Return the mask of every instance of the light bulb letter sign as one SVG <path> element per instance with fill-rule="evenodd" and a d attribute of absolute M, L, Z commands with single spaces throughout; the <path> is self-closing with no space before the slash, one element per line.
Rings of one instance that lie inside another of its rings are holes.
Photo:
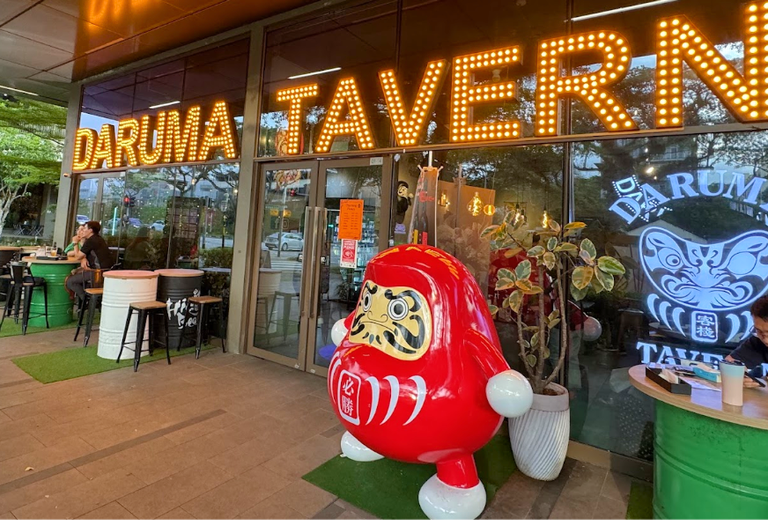
<path fill-rule="evenodd" d="M 179 110 L 169 111 L 167 114 L 164 143 L 163 163 L 182 162 L 186 160 L 193 161 L 197 161 L 197 149 L 199 137 L 201 106 L 194 106 L 188 109 L 183 127 L 181 123 L 181 116 Z"/>
<path fill-rule="evenodd" d="M 768 4 L 761 2 L 748 4 L 745 11 L 746 27 L 744 74 L 739 73 L 715 47 L 711 41 L 684 15 L 663 19 L 658 22 L 656 97 L 656 128 L 683 127 L 683 61 L 687 64 L 718 97 L 726 108 L 741 122 L 763 121 L 768 119 Z"/>
<path fill-rule="evenodd" d="M 573 96 L 582 99 L 603 124 L 608 131 L 619 131 L 636 130 L 637 126 L 625 108 L 616 97 L 609 92 L 606 87 L 618 83 L 626 75 L 631 59 L 631 52 L 625 37 L 617 32 L 605 30 L 588 32 L 572 36 L 541 41 L 538 51 L 539 64 L 537 78 L 536 101 L 536 136 L 557 136 L 559 127 L 559 102 L 562 97 Z M 561 76 L 563 57 L 567 54 L 599 50 L 604 57 L 600 68 L 590 73 L 570 76 Z"/>
<path fill-rule="evenodd" d="M 95 144 L 98 137 L 95 130 L 88 128 L 79 128 L 76 133 L 75 139 L 73 165 L 73 171 L 82 171 L 88 169 L 93 159 Z"/>
<path fill-rule="evenodd" d="M 287 154 L 292 155 L 298 154 L 300 150 L 300 139 L 303 120 L 302 100 L 311 97 L 316 97 L 318 94 L 318 84 L 312 84 L 303 86 L 280 90 L 277 93 L 277 101 L 282 102 L 289 101 L 288 122 L 288 139 Z"/>
<path fill-rule="evenodd" d="M 118 126 L 114 162 L 114 167 L 120 167 L 126 164 L 124 158 L 129 166 L 138 166 L 138 156 L 137 143 L 140 136 L 140 129 L 139 122 L 135 119 L 124 119 L 119 122 Z"/>
<path fill-rule="evenodd" d="M 371 132 L 361 100 L 357 85 L 354 78 L 347 78 L 340 81 L 326 116 L 315 150 L 319 153 L 324 153 L 328 152 L 335 137 L 343 135 L 351 135 L 355 136 L 360 149 L 371 149 L 375 147 Z M 347 103 L 349 118 L 344 120 L 339 120 L 345 103 Z"/>
<path fill-rule="evenodd" d="M 521 136 L 520 123 L 516 120 L 512 121 L 476 124 L 472 120 L 472 106 L 481 103 L 500 103 L 514 100 L 516 96 L 516 83 L 512 81 L 496 83 L 475 84 L 474 71 L 492 68 L 501 68 L 521 61 L 521 52 L 518 46 L 504 48 L 456 57 L 453 60 L 453 79 L 451 99 L 451 142 L 467 142 L 517 138 Z"/>
<path fill-rule="evenodd" d="M 206 161 L 212 159 L 212 152 L 217 148 L 223 148 L 226 159 L 233 159 L 237 157 L 237 148 L 235 144 L 235 140 L 234 125 L 225 102 L 221 101 L 214 104 L 211 117 L 205 126 L 205 130 L 199 153 L 197 160 L 202 161 Z"/>
<path fill-rule="evenodd" d="M 108 124 L 103 124 L 97 140 L 90 167 L 92 169 L 100 168 L 103 163 L 105 168 L 113 168 L 115 136 L 115 129 L 114 125 Z"/>
<path fill-rule="evenodd" d="M 156 165 L 162 158 L 165 139 L 166 112 L 160 112 L 156 118 L 148 115 L 143 116 L 141 120 L 139 142 L 139 159 L 141 164 L 150 165 Z"/>
<path fill-rule="evenodd" d="M 379 77 L 384 94 L 391 122 L 394 130 L 398 145 L 402 146 L 415 145 L 421 140 L 422 132 L 425 126 L 427 115 L 431 115 L 436 93 L 445 75 L 447 60 L 436 60 L 428 63 L 411 112 L 407 115 L 398 85 L 394 70 L 386 70 L 379 73 Z"/>

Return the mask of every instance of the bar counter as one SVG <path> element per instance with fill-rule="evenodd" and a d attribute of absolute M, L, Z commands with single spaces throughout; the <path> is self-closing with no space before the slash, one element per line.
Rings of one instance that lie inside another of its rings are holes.
<path fill-rule="evenodd" d="M 655 400 L 654 481 L 653 509 L 655 518 L 768 518 L 768 388 L 744 388 L 744 407 L 722 404 L 720 391 L 693 388 L 690 396 L 669 393 L 646 377 L 644 364 L 629 369 L 631 385 Z"/>

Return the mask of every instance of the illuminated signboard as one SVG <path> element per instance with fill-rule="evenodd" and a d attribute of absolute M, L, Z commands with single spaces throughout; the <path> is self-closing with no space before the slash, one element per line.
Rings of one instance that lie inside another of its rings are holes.
<path fill-rule="evenodd" d="M 746 36 L 743 74 L 727 60 L 690 17 L 683 15 L 660 19 L 656 27 L 656 128 L 679 128 L 683 126 L 683 66 L 687 64 L 739 122 L 763 122 L 768 120 L 768 3 L 748 3 L 742 12 Z M 560 128 L 560 101 L 567 97 L 576 98 L 586 104 L 607 132 L 638 130 L 636 121 L 611 90 L 627 74 L 632 56 L 630 43 L 621 33 L 607 29 L 547 39 L 537 45 L 535 137 L 557 136 Z M 477 105 L 516 100 L 517 84 L 513 81 L 490 83 L 476 81 L 475 73 L 513 66 L 521 62 L 523 48 L 517 45 L 452 57 L 450 108 L 450 141 L 460 143 L 515 140 L 522 137 L 520 120 L 474 122 L 472 108 Z M 386 70 L 379 73 L 384 100 L 399 148 L 414 146 L 421 142 L 428 126 L 426 117 L 432 110 L 438 87 L 446 74 L 447 60 L 429 61 L 415 97 L 413 108 L 409 110 L 403 100 L 394 70 Z M 376 147 L 355 77 L 344 77 L 339 81 L 315 148 L 315 153 L 328 153 L 335 137 L 343 136 L 355 139 L 360 149 L 365 151 Z M 287 130 L 290 144 L 285 151 L 290 155 L 300 153 L 299 138 L 304 122 L 303 98 L 317 97 L 319 90 L 317 83 L 278 90 L 277 102 L 289 103 Z M 602 59 L 601 63 L 580 74 L 563 76 L 564 64 L 572 54 L 598 52 Z"/>
<path fill-rule="evenodd" d="M 226 102 L 220 101 L 215 103 L 201 133 L 201 106 L 189 107 L 183 117 L 179 110 L 163 111 L 154 116 L 145 115 L 139 120 L 131 118 L 118 121 L 117 130 L 113 124 L 103 124 L 98 134 L 95 129 L 81 128 L 76 132 L 72 171 L 119 168 L 131 166 L 163 164 L 185 162 L 202 162 L 211 160 L 216 149 L 221 149 L 226 159 L 236 159 L 238 155 L 235 126 Z"/>
<path fill-rule="evenodd" d="M 734 343 L 743 339 L 751 329 L 753 322 L 748 308 L 755 300 L 768 292 L 768 230 L 753 230 L 720 242 L 707 242 L 680 237 L 678 231 L 655 224 L 645 225 L 639 239 L 640 262 L 646 278 L 654 289 L 646 300 L 647 309 L 656 321 L 687 338 L 699 343 Z M 650 222 L 671 210 L 675 200 L 721 198 L 768 212 L 768 204 L 759 205 L 758 200 L 766 183 L 765 179 L 720 171 L 704 170 L 695 173 L 677 173 L 668 176 L 656 186 L 641 182 L 634 176 L 613 183 L 618 198 L 609 209 L 630 224 L 637 222 Z"/>

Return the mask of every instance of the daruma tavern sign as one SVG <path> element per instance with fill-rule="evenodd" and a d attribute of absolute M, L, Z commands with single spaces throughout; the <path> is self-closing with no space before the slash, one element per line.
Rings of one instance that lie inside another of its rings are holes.
<path fill-rule="evenodd" d="M 655 126 L 660 129 L 683 127 L 683 68 L 687 64 L 738 121 L 745 122 L 768 122 L 768 2 L 752 2 L 737 8 L 743 10 L 744 30 L 744 66 L 742 72 L 728 61 L 692 19 L 684 15 L 659 19 L 656 26 Z M 458 143 L 512 141 L 522 137 L 520 121 L 474 121 L 472 108 L 479 105 L 507 102 L 516 99 L 517 82 L 479 83 L 474 79 L 477 72 L 515 65 L 521 62 L 522 46 L 513 45 L 454 57 L 450 66 L 445 58 L 428 62 L 411 108 L 405 105 L 394 69 L 379 72 L 380 85 L 398 147 L 416 147 L 424 137 L 440 86 L 450 73 L 450 141 Z M 639 129 L 631 114 L 611 90 L 627 73 L 632 57 L 630 42 L 616 30 L 604 29 L 539 41 L 537 46 L 535 137 L 549 137 L 558 135 L 561 100 L 568 97 L 584 101 L 608 133 L 632 131 Z M 216 103 L 198 149 L 200 114 L 199 106 L 188 109 L 183 125 L 178 111 L 160 112 L 156 118 L 145 116 L 139 121 L 132 119 L 119 121 L 116 138 L 113 125 L 105 125 L 98 135 L 91 129 L 78 130 L 73 170 L 115 168 L 127 165 L 207 160 L 215 148 L 222 148 L 228 158 L 236 157 L 234 138 L 225 103 Z M 354 137 L 360 149 L 373 150 L 376 145 L 360 90 L 354 77 L 341 77 L 329 105 L 314 149 L 316 153 L 328 153 L 335 138 L 341 136 Z M 286 104 L 288 115 L 286 153 L 300 154 L 300 137 L 308 100 L 319 96 L 319 85 L 314 83 L 298 85 L 278 91 L 276 101 Z M 603 57 L 601 63 L 584 73 L 565 75 L 563 65 L 568 56 L 583 52 L 596 52 Z M 152 149 L 153 134 L 158 135 Z"/>

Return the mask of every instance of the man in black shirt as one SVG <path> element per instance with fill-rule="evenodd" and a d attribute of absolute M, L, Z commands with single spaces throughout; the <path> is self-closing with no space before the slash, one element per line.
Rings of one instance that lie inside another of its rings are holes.
<path fill-rule="evenodd" d="M 726 358 L 729 361 L 737 360 L 742 362 L 746 365 L 747 369 L 753 372 L 753 375 L 762 375 L 761 365 L 768 362 L 768 296 L 763 296 L 754 302 L 750 310 L 754 324 L 754 333 L 750 336 Z"/>
<path fill-rule="evenodd" d="M 96 221 L 90 221 L 84 224 L 78 240 L 76 236 L 72 239 L 75 244 L 73 258 L 81 260 L 82 270 L 67 278 L 66 287 L 82 300 L 85 296 L 85 287 L 93 281 L 93 269 L 110 269 L 114 264 L 113 256 L 107 244 L 100 235 L 101 225 Z M 85 240 L 81 247 L 77 242 L 81 239 Z"/>

